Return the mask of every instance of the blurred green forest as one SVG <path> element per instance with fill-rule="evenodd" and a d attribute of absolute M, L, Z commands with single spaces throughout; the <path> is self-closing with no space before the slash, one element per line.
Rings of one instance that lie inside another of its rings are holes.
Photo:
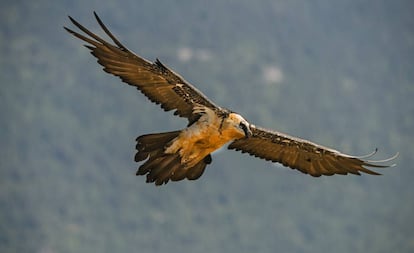
<path fill-rule="evenodd" d="M 299 252 L 414 252 L 414 100 L 414 3 L 408 0 L 385 1 L 279 0 L 238 1 L 224 0 L 199 1 L 187 0 L 165 1 L 142 0 L 134 1 L 27 1 L 0 1 L 0 252 L 68 253 L 73 252 Z M 313 178 L 296 171 L 225 149 L 213 155 L 213 162 L 199 180 L 173 183 L 158 187 L 145 183 L 145 178 L 134 176 L 138 165 L 133 161 L 135 137 L 147 133 L 184 128 L 186 121 L 164 112 L 134 89 L 105 73 L 79 41 L 65 32 L 63 26 L 73 27 L 66 16 L 70 15 L 97 33 L 98 26 L 93 17 L 92 11 L 97 12 L 112 31 L 130 49 L 151 60 L 157 58 L 186 78 L 218 104 L 233 109 L 255 124 L 305 138 L 353 155 L 363 155 L 379 147 L 378 159 L 385 158 L 399 151 L 396 167 L 381 170 L 383 176 L 340 176 Z"/>

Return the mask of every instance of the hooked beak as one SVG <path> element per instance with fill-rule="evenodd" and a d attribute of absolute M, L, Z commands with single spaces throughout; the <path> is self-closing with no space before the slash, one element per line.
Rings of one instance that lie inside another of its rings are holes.
<path fill-rule="evenodd" d="M 240 126 L 244 132 L 245 136 L 245 138 L 250 138 L 252 136 L 252 132 L 249 127 L 248 125 L 241 123 Z"/>
<path fill-rule="evenodd" d="M 244 131 L 245 135 L 246 138 L 250 138 L 252 135 L 252 131 L 248 128 L 247 127 Z"/>

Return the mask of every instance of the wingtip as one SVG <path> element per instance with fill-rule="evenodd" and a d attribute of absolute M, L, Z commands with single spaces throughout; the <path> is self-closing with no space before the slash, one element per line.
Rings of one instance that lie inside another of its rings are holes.
<path fill-rule="evenodd" d="M 378 152 L 378 148 L 375 148 L 374 151 L 368 154 L 360 156 L 356 156 L 355 158 L 360 159 L 365 159 L 373 156 Z"/>
<path fill-rule="evenodd" d="M 381 160 L 368 160 L 365 162 L 372 163 L 386 163 L 390 162 L 394 160 L 399 156 L 399 152 L 398 151 L 395 155 L 389 158 Z M 388 165 L 390 166 L 385 166 L 387 167 L 391 167 L 392 165 Z M 394 165 L 396 164 L 392 164 Z"/>
<path fill-rule="evenodd" d="M 101 22 L 101 20 L 98 15 L 96 11 L 93 11 L 93 13 L 98 22 Z"/>
<path fill-rule="evenodd" d="M 400 153 L 401 152 L 396 152 L 396 153 L 393 157 L 393 159 L 395 159 L 399 157 Z"/>
<path fill-rule="evenodd" d="M 77 32 L 75 32 L 71 29 L 65 26 L 62 27 L 67 31 L 67 32 L 71 34 L 75 34 Z"/>
<path fill-rule="evenodd" d="M 76 20 L 69 15 L 68 16 L 68 17 L 72 23 L 76 24 L 78 22 Z"/>
<path fill-rule="evenodd" d="M 76 26 L 80 28 L 84 26 L 80 25 L 81 24 L 69 15 L 68 16 L 68 17 L 72 23 Z"/>

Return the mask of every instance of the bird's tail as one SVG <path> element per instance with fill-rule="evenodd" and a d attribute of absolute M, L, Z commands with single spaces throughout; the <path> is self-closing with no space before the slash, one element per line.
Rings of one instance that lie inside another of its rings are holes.
<path fill-rule="evenodd" d="M 181 163 L 181 157 L 179 153 L 167 154 L 164 151 L 180 133 L 180 131 L 174 131 L 172 132 L 158 133 L 139 136 L 136 140 L 137 142 L 136 146 L 137 152 L 135 156 L 135 161 L 138 162 L 146 160 L 144 164 L 141 165 L 135 175 L 145 175 L 146 173 L 148 183 L 155 183 L 156 185 L 160 185 L 166 183 L 170 180 L 175 181 L 183 180 L 185 178 L 192 180 L 198 179 L 202 175 L 207 164 L 211 163 L 211 158 L 210 154 L 190 169 Z"/>

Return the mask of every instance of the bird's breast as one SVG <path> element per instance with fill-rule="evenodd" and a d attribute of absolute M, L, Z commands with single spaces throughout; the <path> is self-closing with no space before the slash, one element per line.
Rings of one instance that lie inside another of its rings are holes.
<path fill-rule="evenodd" d="M 213 118 L 205 118 L 201 117 L 196 123 L 185 129 L 181 132 L 179 136 L 175 138 L 169 147 L 165 151 L 165 153 L 179 153 L 181 157 L 182 163 L 188 164 L 188 168 L 196 164 L 207 155 L 218 149 L 231 140 L 235 138 L 220 129 L 221 124 L 221 120 L 219 117 Z"/>

